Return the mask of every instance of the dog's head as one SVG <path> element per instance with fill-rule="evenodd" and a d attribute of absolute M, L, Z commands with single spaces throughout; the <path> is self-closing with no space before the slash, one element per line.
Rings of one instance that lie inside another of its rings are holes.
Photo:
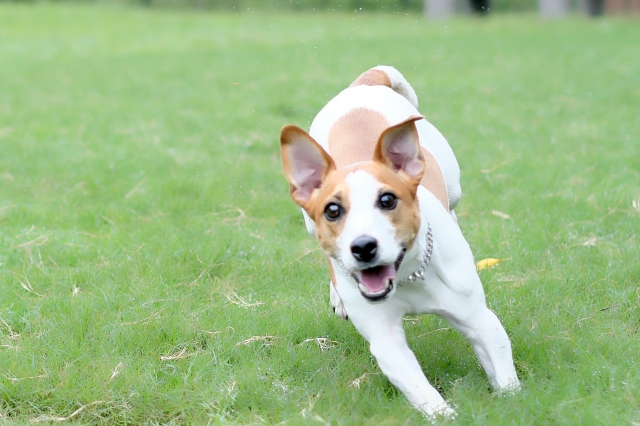
<path fill-rule="evenodd" d="M 412 117 L 399 124 L 388 128 L 381 135 L 375 148 L 373 160 L 337 169 L 333 160 L 326 151 L 303 130 L 294 126 L 284 126 L 281 132 L 281 149 L 283 168 L 290 185 L 290 194 L 294 201 L 303 208 L 316 225 L 316 236 L 326 254 L 340 262 L 356 280 L 363 296 L 370 300 L 381 300 L 390 294 L 394 287 L 397 272 L 406 251 L 412 247 L 420 226 L 420 219 L 416 196 L 417 188 L 423 175 L 425 166 L 420 147 L 415 121 L 423 117 Z"/>

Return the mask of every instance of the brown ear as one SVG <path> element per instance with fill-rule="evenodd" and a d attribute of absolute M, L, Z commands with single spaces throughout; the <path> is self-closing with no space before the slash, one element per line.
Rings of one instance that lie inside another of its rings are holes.
<path fill-rule="evenodd" d="M 382 133 L 378 140 L 374 153 L 374 161 L 381 163 L 392 169 L 396 172 L 402 172 L 407 175 L 410 179 L 419 182 L 424 174 L 425 164 L 423 156 L 420 147 L 419 138 L 415 121 L 425 118 L 421 116 L 411 116 L 403 122 L 388 128 Z"/>
<path fill-rule="evenodd" d="M 281 158 L 285 175 L 290 184 L 290 194 L 294 201 L 302 207 L 306 205 L 315 189 L 320 187 L 327 175 L 336 168 L 334 162 L 327 152 L 305 131 L 293 125 L 287 125 L 282 128 L 280 137 L 281 145 Z"/>

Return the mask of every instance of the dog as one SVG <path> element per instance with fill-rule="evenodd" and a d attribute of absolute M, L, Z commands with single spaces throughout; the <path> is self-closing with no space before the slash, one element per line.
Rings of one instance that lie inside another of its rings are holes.
<path fill-rule="evenodd" d="M 494 313 L 487 308 L 483 289 L 470 248 L 459 228 L 454 210 L 461 197 L 460 172 L 454 153 L 443 135 L 418 112 L 418 99 L 413 89 L 399 71 L 390 66 L 378 66 L 363 73 L 347 88 L 330 101 L 316 116 L 308 132 L 290 124 L 281 129 L 281 156 L 284 173 L 290 185 L 290 196 L 302 209 L 308 233 L 316 237 L 327 258 L 331 278 L 330 301 L 337 315 L 350 319 L 360 334 L 367 340 L 381 370 L 415 408 L 428 417 L 439 415 L 454 416 L 455 412 L 426 378 L 414 354 L 407 345 L 402 322 L 405 314 L 437 314 L 462 333 L 470 342 L 493 387 L 500 392 L 518 390 L 520 385 L 514 366 L 510 341 L 502 325 Z"/>

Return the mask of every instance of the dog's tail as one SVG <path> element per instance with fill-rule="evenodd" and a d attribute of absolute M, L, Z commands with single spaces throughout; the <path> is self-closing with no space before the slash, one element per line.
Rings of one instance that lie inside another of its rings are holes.
<path fill-rule="evenodd" d="M 370 69 L 361 74 L 350 86 L 366 85 L 370 86 L 383 85 L 389 87 L 404 97 L 417 109 L 418 107 L 418 101 L 417 96 L 414 90 L 408 82 L 398 70 L 390 66 L 382 66 L 382 65 Z"/>

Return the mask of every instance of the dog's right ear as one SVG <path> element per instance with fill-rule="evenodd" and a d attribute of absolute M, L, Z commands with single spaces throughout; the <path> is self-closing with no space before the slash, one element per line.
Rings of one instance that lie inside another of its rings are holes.
<path fill-rule="evenodd" d="M 319 188 L 328 174 L 336 168 L 334 162 L 327 152 L 305 131 L 293 125 L 287 125 L 282 128 L 280 137 L 281 145 L 281 158 L 285 175 L 290 184 L 290 193 L 293 200 L 299 205 L 304 208 L 315 189 Z"/>
<path fill-rule="evenodd" d="M 425 170 L 425 162 L 421 151 L 418 132 L 416 127 L 415 122 L 424 118 L 421 116 L 411 116 L 402 122 L 386 129 L 381 135 L 375 148 L 374 153 L 374 161 L 384 164 L 396 172 L 402 174 L 410 180 L 417 186 L 422 178 Z"/>

